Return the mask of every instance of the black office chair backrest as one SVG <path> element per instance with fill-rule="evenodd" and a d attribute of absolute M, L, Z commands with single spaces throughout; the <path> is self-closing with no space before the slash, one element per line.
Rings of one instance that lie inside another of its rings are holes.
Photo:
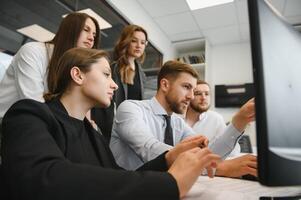
<path fill-rule="evenodd" d="M 241 136 L 241 137 L 238 142 L 240 145 L 242 154 L 243 153 L 252 153 L 252 148 L 250 138 L 248 135 L 245 135 Z"/>

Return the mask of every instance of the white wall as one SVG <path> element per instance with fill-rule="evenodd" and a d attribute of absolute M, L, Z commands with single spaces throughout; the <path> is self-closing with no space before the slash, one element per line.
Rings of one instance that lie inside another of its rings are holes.
<path fill-rule="evenodd" d="M 249 82 L 253 82 L 251 59 L 250 44 L 248 43 L 236 43 L 238 44 L 233 44 L 218 46 L 212 46 L 210 50 L 210 56 L 211 62 L 209 68 L 208 66 L 208 71 L 212 70 L 211 79 L 212 83 L 217 84 L 237 84 Z"/>
<path fill-rule="evenodd" d="M 158 26 L 146 12 L 139 4 L 136 0 L 107 0 L 110 5 L 115 9 L 130 23 L 139 25 L 146 29 L 148 33 L 150 42 L 163 54 L 163 62 L 167 61 L 167 60 L 176 58 L 177 54 L 177 52 L 173 45 L 170 41 L 168 37 L 164 34 Z"/>
<path fill-rule="evenodd" d="M 221 84 L 233 84 L 252 83 L 253 81 L 251 54 L 250 43 L 243 43 L 229 44 L 225 45 L 211 46 L 207 53 L 206 79 L 211 86 L 212 96 L 214 95 L 214 85 Z M 212 109 L 222 114 L 226 122 L 227 121 L 231 121 L 232 115 L 239 109 L 231 108 L 214 108 L 214 105 L 212 105 Z M 256 145 L 255 131 L 255 127 L 254 123 L 250 123 L 252 124 L 246 129 L 245 134 L 250 135 L 252 145 Z M 214 97 L 212 100 L 212 104 L 214 104 Z"/>

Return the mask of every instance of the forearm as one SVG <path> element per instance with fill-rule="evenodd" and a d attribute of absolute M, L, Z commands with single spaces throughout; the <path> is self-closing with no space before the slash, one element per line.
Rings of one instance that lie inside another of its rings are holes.
<path fill-rule="evenodd" d="M 232 120 L 232 123 L 235 128 L 240 132 L 242 133 L 245 129 L 247 125 L 249 122 L 249 121 L 242 118 L 237 115 L 235 115 Z"/>
<path fill-rule="evenodd" d="M 225 129 L 223 134 L 216 138 L 212 141 L 209 142 L 209 149 L 214 153 L 219 155 L 223 159 L 225 159 L 231 152 L 235 146 L 237 141 L 239 138 L 241 134 L 232 124 L 229 124 Z"/>

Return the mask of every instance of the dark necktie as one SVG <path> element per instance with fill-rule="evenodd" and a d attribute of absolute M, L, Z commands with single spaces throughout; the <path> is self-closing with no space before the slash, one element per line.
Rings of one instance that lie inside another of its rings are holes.
<path fill-rule="evenodd" d="M 173 133 L 172 128 L 170 122 L 171 117 L 168 115 L 163 115 L 166 121 L 166 126 L 164 139 L 164 143 L 165 143 L 172 146 L 174 145 L 173 142 Z"/>

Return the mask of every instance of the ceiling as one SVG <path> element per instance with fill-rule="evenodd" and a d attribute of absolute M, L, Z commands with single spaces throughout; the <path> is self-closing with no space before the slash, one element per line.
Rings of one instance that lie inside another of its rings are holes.
<path fill-rule="evenodd" d="M 79 10 L 89 8 L 93 8 L 95 12 L 100 13 L 113 25 L 114 28 L 102 30 L 102 36 L 101 47 L 109 50 L 113 47 L 117 37 L 118 37 L 124 23 L 117 18 L 103 3 L 102 1 L 96 0 L 53 0 L 49 1 L 29 0 L 16 0 L 4 1 L 0 0 L 0 48 L 7 50 L 13 53 L 17 51 L 29 38 L 17 32 L 16 30 L 32 24 L 37 24 L 45 28 L 53 33 L 57 32 L 58 26 L 62 19 L 62 16 L 76 10 Z"/>
<path fill-rule="evenodd" d="M 16 30 L 29 25 L 37 24 L 45 28 L 55 34 L 62 19 L 62 16 L 71 12 L 93 7 L 93 11 L 97 13 L 110 23 L 113 27 L 101 30 L 100 48 L 111 52 L 124 26 L 128 23 L 116 13 L 112 12 L 112 8 L 107 4 L 105 0 L 29 0 L 11 0 L 7 1 L 1 0 L 0 3 L 0 52 L 4 52 L 12 55 L 25 43 L 33 40 L 33 39 L 16 31 Z M 146 49 L 147 55 L 144 65 L 144 68 L 154 68 L 160 66 L 161 53 L 151 45 L 148 45 Z"/>
<path fill-rule="evenodd" d="M 200 46 L 204 46 L 204 37 L 213 45 L 216 45 L 249 41 L 249 28 L 247 6 L 247 0 L 235 0 L 234 2 L 212 7 L 191 11 L 188 6 L 186 0 L 132 0 L 139 4 L 171 41 L 179 52 L 194 49 L 200 49 Z M 21 34 L 14 31 L 17 29 L 33 23 L 39 24 L 55 33 L 63 14 L 70 12 L 70 8 L 75 10 L 89 7 L 93 8 L 112 24 L 114 28 L 103 30 L 101 44 L 101 48 L 111 51 L 121 30 L 125 23 L 120 21 L 117 16 L 113 13 L 103 4 L 106 0 L 55 0 L 51 1 L 31 0 L 12 0 L 8 1 L 0 0 L 0 48 L 12 52 L 16 52 L 27 39 Z M 301 0 L 269 0 L 285 17 L 291 24 L 297 25 L 301 25 Z M 58 2 L 66 2 L 69 8 L 63 6 Z M 148 55 L 151 55 L 152 48 L 150 48 Z"/>
<path fill-rule="evenodd" d="M 143 8 L 146 12 L 155 22 L 166 35 L 174 44 L 181 43 L 184 41 L 193 41 L 190 45 L 194 45 L 194 41 L 206 38 L 212 45 L 216 45 L 249 41 L 249 26 L 247 6 L 247 0 L 235 0 L 234 2 L 192 11 L 189 8 L 186 0 L 136 0 Z M 301 0 L 268 0 L 292 25 L 301 25 Z"/>

